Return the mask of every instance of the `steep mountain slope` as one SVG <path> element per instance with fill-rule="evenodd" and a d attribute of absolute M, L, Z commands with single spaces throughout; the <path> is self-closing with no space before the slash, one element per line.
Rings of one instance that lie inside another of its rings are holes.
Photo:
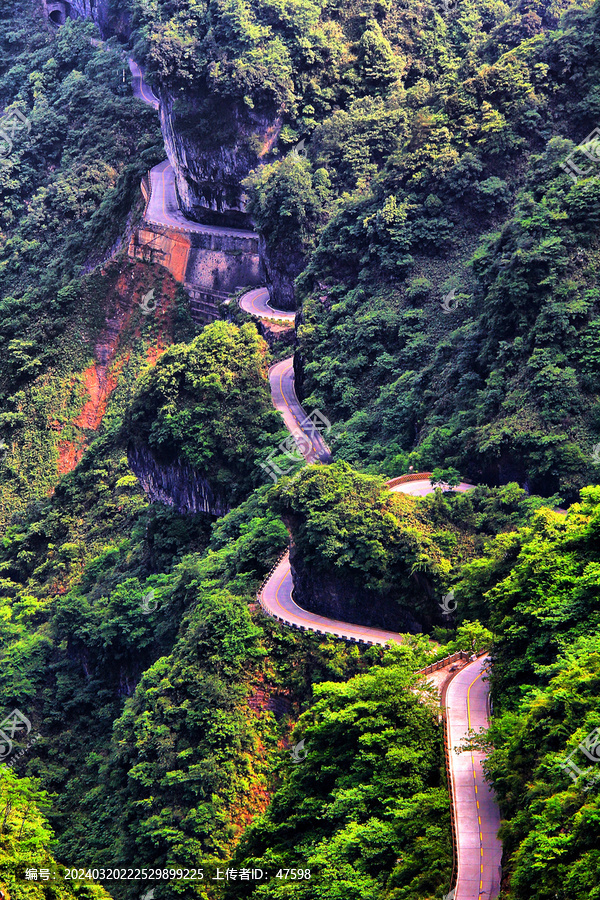
<path fill-rule="evenodd" d="M 30 833 L 27 791 L 48 790 L 59 859 L 89 865 L 270 866 L 270 883 L 156 885 L 157 897 L 261 896 L 441 900 L 452 870 L 449 809 L 437 707 L 415 684 L 414 671 L 431 659 L 431 643 L 422 635 L 387 653 L 286 630 L 261 616 L 255 590 L 292 536 L 298 590 L 352 614 L 371 615 L 378 604 L 425 627 L 440 644 L 435 654 L 485 645 L 494 636 L 496 747 L 490 765 L 503 803 L 506 898 L 583 900 L 597 890 L 597 783 L 570 782 L 559 761 L 597 727 L 596 488 L 564 516 L 512 484 L 423 500 L 393 497 L 380 479 L 415 464 L 457 466 L 477 480 L 519 480 L 530 490 L 572 493 L 595 474 L 590 458 L 596 420 L 596 178 L 560 169 L 576 138 L 590 130 L 597 106 L 597 9 L 465 0 L 455 4 L 270 1 L 114 0 L 110 8 L 155 83 L 168 153 L 175 159 L 182 207 L 199 218 L 234 223 L 255 216 L 271 283 L 290 304 L 299 272 L 298 384 L 336 423 L 331 444 L 338 463 L 302 470 L 271 489 L 258 465 L 282 438 L 268 395 L 268 350 L 252 326 L 219 322 L 195 336 L 183 296 L 159 267 L 125 262 L 118 243 L 139 212 L 138 178 L 163 155 L 152 111 L 133 101 L 121 52 L 100 45 L 90 23 L 69 21 L 58 33 L 43 24 L 40 7 L 10 0 L 1 46 L 0 95 L 32 121 L 3 164 L 1 426 L 10 451 L 0 562 L 0 706 L 25 710 L 42 736 L 17 767 L 18 810 L 4 809 L 9 864 L 23 859 L 18 827 L 45 863 L 50 836 L 33 805 Z M 272 875 L 278 865 L 313 871 L 300 885 Z M 310 752 L 300 767 L 289 747 L 306 733 Z M 9 882 L 10 896 L 38 896 L 40 886 Z M 147 318 L 139 305 L 154 290 L 160 299 L 157 315 Z M 128 900 L 142 885 L 114 884 L 110 894 Z M 452 589 L 457 599 L 453 618 L 439 605 Z M 220 503 L 196 503 L 210 484 Z"/>
<path fill-rule="evenodd" d="M 0 9 L 0 100 L 4 108 L 3 128 L 13 147 L 3 142 L 0 160 L 0 434 L 2 445 L 0 522 L 5 523 L 32 499 L 45 497 L 54 487 L 59 476 L 73 467 L 112 404 L 118 409 L 137 373 L 174 338 L 191 334 L 178 306 L 177 286 L 162 272 L 118 262 L 87 276 L 94 265 L 118 251 L 139 203 L 139 181 L 148 164 L 158 160 L 160 134 L 153 115 L 131 97 L 129 79 L 124 79 L 120 53 L 91 44 L 95 29 L 88 23 L 69 24 L 58 33 L 45 24 L 39 4 L 12 0 Z M 161 308 L 152 323 L 141 313 L 140 300 L 152 288 Z"/>
<path fill-rule="evenodd" d="M 148 6 L 131 0 L 133 36 L 163 99 L 163 127 L 187 212 L 199 215 L 227 180 L 240 196 L 228 204 L 251 212 L 261 232 L 264 260 L 277 303 L 293 306 L 293 280 L 304 268 L 296 296 L 302 304 L 297 371 L 308 405 L 320 406 L 337 424 L 339 456 L 393 476 L 410 464 L 423 469 L 453 464 L 472 480 L 496 484 L 514 480 L 545 495 L 559 489 L 570 499 L 599 473 L 592 452 L 598 437 L 596 366 L 597 172 L 594 149 L 569 155 L 596 125 L 598 7 L 566 3 L 493 3 L 468 0 L 442 6 L 413 0 L 405 4 L 287 4 L 242 2 Z M 248 202 L 238 192 L 253 156 L 261 165 L 244 181 Z M 221 128 L 214 128 L 217 103 Z"/>

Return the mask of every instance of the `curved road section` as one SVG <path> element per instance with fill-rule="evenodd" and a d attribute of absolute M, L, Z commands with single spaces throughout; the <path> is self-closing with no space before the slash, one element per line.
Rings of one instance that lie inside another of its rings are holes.
<path fill-rule="evenodd" d="M 288 311 L 279 310 L 271 306 L 269 300 L 269 293 L 267 289 L 263 287 L 249 291 L 240 298 L 239 303 L 242 310 L 260 319 L 266 319 L 281 320 L 292 323 L 295 321 L 296 313 Z"/>
<path fill-rule="evenodd" d="M 159 101 L 152 90 L 145 81 L 142 71 L 137 63 L 131 58 L 128 59 L 129 66 L 132 76 L 132 90 L 135 97 L 152 106 L 155 110 L 159 109 L 160 105 Z"/>
<path fill-rule="evenodd" d="M 150 223 L 166 226 L 188 232 L 196 232 L 248 237 L 256 237 L 256 233 L 252 231 L 200 224 L 189 220 L 181 211 L 176 189 L 175 173 L 168 159 L 153 168 L 149 174 L 150 178 L 151 194 L 144 217 Z M 132 89 L 135 96 L 158 111 L 160 103 L 147 83 L 140 67 L 133 59 L 129 59 L 129 66 L 132 76 Z"/>
<path fill-rule="evenodd" d="M 273 404 L 281 413 L 287 427 L 290 431 L 306 461 L 310 463 L 320 462 L 325 463 L 329 462 L 332 454 L 323 439 L 321 432 L 327 430 L 329 424 L 325 418 L 316 410 L 307 416 L 295 393 L 293 356 L 274 365 L 269 371 L 269 377 Z"/>
<path fill-rule="evenodd" d="M 166 226 L 188 232 L 210 233 L 215 234 L 256 238 L 256 233 L 252 231 L 207 225 L 194 222 L 187 218 L 181 210 L 177 194 L 174 170 L 168 159 L 150 170 L 151 195 L 146 209 L 145 220 L 151 223 Z"/>
<path fill-rule="evenodd" d="M 500 818 L 497 802 L 491 788 L 484 778 L 482 765 L 486 755 L 478 751 L 457 752 L 471 732 L 489 727 L 489 690 L 486 679 L 489 657 L 481 657 L 457 673 L 450 683 L 445 698 L 450 766 L 449 774 L 457 839 L 457 880 L 453 900 L 492 900 L 499 895 L 500 884 L 502 845 L 498 837 Z"/>
<path fill-rule="evenodd" d="M 270 615 L 286 624 L 294 626 L 302 630 L 311 630 L 321 634 L 333 635 L 347 640 L 372 644 L 385 644 L 391 642 L 399 642 L 403 639 L 400 634 L 363 626 L 354 625 L 313 614 L 296 605 L 293 599 L 293 584 L 288 552 L 286 553 L 277 566 L 259 594 L 259 603 Z"/>
<path fill-rule="evenodd" d="M 398 484 L 390 488 L 390 492 L 399 492 L 414 496 L 424 496 L 433 492 L 436 489 L 429 479 L 422 479 L 414 481 Z M 464 492 L 472 489 L 476 486 L 468 483 L 461 482 L 458 486 L 452 488 L 453 491 Z"/>

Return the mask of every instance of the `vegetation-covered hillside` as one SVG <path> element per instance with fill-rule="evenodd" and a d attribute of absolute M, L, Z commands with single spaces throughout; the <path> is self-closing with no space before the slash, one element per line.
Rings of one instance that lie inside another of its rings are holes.
<path fill-rule="evenodd" d="M 44 900 L 50 890 L 55 900 L 111 900 L 102 886 L 92 883 L 77 884 L 61 876 L 65 870 L 58 867 L 52 852 L 53 836 L 43 812 L 49 806 L 50 800 L 46 792 L 40 791 L 30 779 L 18 779 L 11 771 L 3 771 L 0 783 L 0 809 L 2 813 L 2 826 L 0 836 L 0 889 L 5 897 L 14 900 Z M 37 880 L 27 877 L 27 873 L 32 871 L 45 873 Z"/>
<path fill-rule="evenodd" d="M 597 487 L 584 489 L 581 503 L 574 504 L 566 515 L 541 509 L 528 527 L 494 539 L 482 559 L 468 567 L 455 595 L 463 615 L 479 615 L 495 633 L 492 687 L 496 718 L 489 736 L 495 748 L 489 766 L 506 820 L 503 827 L 507 900 L 545 900 L 554 896 L 577 899 L 600 897 L 600 873 L 597 850 L 600 839 L 600 778 L 596 768 L 600 708 L 598 703 L 600 596 L 598 526 L 600 519 L 600 493 Z M 588 739 L 588 756 L 578 747 Z"/>
<path fill-rule="evenodd" d="M 124 427 L 128 439 L 149 448 L 158 459 L 183 461 L 207 478 L 218 492 L 225 495 L 229 505 L 234 505 L 263 480 L 257 457 L 267 457 L 281 429 L 281 418 L 273 408 L 267 383 L 266 344 L 258 335 L 253 323 L 240 327 L 223 323 L 213 323 L 189 344 L 170 347 L 138 382 Z"/>
<path fill-rule="evenodd" d="M 47 897 L 162 897 L 360 900 L 440 900 L 449 892 L 453 850 L 438 698 L 415 673 L 433 658 L 492 645 L 494 725 L 484 744 L 503 813 L 503 900 L 600 900 L 598 860 L 598 780 L 585 772 L 574 782 L 561 764 L 580 744 L 600 726 L 598 703 L 598 453 L 600 426 L 597 164 L 591 149 L 576 156 L 581 174 L 562 167 L 576 144 L 595 127 L 598 113 L 600 4 L 566 2 L 355 0 L 110 0 L 105 6 L 132 38 L 126 51 L 82 19 L 53 30 L 36 1 L 6 0 L 0 12 L 0 101 L 23 125 L 0 162 L 0 710 L 19 709 L 36 730 L 36 744 L 0 773 L 0 891 L 7 899 Z M 145 65 L 176 128 L 227 170 L 242 144 L 264 162 L 243 183 L 273 281 L 297 279 L 297 389 L 334 422 L 332 465 L 308 466 L 269 486 L 259 465 L 286 435 L 270 401 L 267 370 L 274 358 L 253 324 L 192 325 L 186 294 L 159 265 L 127 260 L 126 243 L 142 212 L 140 179 L 165 153 L 155 112 L 132 97 L 126 52 Z M 291 539 L 296 601 L 330 602 L 337 617 L 366 621 L 378 610 L 399 615 L 407 635 L 391 650 L 288 629 L 262 613 L 255 593 Z M 20 878 L 22 865 L 51 866 L 52 864 L 269 869 L 266 882 L 44 886 Z M 230 508 L 226 515 L 179 513 L 165 490 L 156 503 L 136 453 L 150 455 L 156 467 L 205 480 Z M 383 480 L 409 469 L 455 468 L 479 485 L 468 493 L 408 497 L 388 492 Z M 277 867 L 310 870 L 311 878 L 276 879 Z M 149 316 L 140 304 L 152 291 L 158 303 Z M 454 591 L 455 613 L 439 604 Z"/>
<path fill-rule="evenodd" d="M 300 718 L 295 735 L 305 741 L 305 758 L 295 764 L 264 816 L 249 828 L 237 854 L 236 865 L 273 871 L 290 868 L 312 873 L 310 878 L 300 877 L 294 885 L 275 878 L 254 892 L 251 884 L 229 892 L 229 896 L 254 896 L 262 898 L 347 898 L 351 900 L 384 896 L 392 898 L 429 898 L 438 887 L 448 881 L 451 858 L 448 797 L 443 778 L 443 751 L 435 701 L 428 704 L 413 688 L 415 655 L 406 647 L 389 654 L 385 667 L 375 667 L 369 674 L 356 676 L 343 685 L 319 685 L 315 690 L 315 704 Z"/>
<path fill-rule="evenodd" d="M 149 351 L 190 334 L 177 307 L 177 287 L 165 273 L 117 263 L 103 276 L 98 269 L 86 278 L 86 272 L 128 240 L 126 229 L 139 205 L 139 183 L 148 166 L 161 159 L 162 144 L 155 116 L 132 98 L 126 62 L 119 51 L 92 44 L 98 33 L 91 23 L 70 23 L 58 33 L 44 23 L 40 5 L 29 0 L 8 0 L 0 10 L 0 104 L 4 109 L 3 128 L 11 135 L 10 117 L 16 109 L 26 122 L 16 119 L 11 148 L 3 141 L 0 162 L 0 388 L 1 491 L 0 522 L 4 523 L 30 500 L 47 496 L 61 474 L 73 468 L 113 400 L 119 408 L 132 380 L 147 363 Z M 161 310 L 151 323 L 141 314 L 139 304 L 144 294 L 154 288 Z"/>
<path fill-rule="evenodd" d="M 173 96 L 205 98 L 185 120 L 186 139 L 204 147 L 203 119 L 217 102 L 231 114 L 230 133 L 244 108 L 269 119 L 280 133 L 269 162 L 248 179 L 249 208 L 264 236 L 270 267 L 287 280 L 305 268 L 297 287 L 302 314 L 299 336 L 305 396 L 338 423 L 338 456 L 389 475 L 405 471 L 409 463 L 423 469 L 452 464 L 477 481 L 498 484 L 513 480 L 546 495 L 560 489 L 572 500 L 580 486 L 598 477 L 591 450 L 599 440 L 597 366 L 597 164 L 594 151 L 574 156 L 576 167 L 560 167 L 597 123 L 599 5 L 562 2 L 513 3 L 464 0 L 459 2 L 289 3 L 262 2 L 145 4 L 130 0 L 137 48 L 153 75 Z M 304 152 L 286 153 L 300 137 L 307 141 Z"/>

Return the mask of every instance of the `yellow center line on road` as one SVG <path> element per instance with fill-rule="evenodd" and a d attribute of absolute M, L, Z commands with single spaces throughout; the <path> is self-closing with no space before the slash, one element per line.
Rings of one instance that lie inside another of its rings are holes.
<path fill-rule="evenodd" d="M 484 673 L 483 669 L 471 683 L 467 691 L 467 701 L 468 723 L 468 727 L 471 731 L 471 720 L 470 697 L 470 693 L 471 689 L 476 682 L 481 678 Z"/>
<path fill-rule="evenodd" d="M 354 628 L 349 624 L 342 622 L 337 623 L 335 620 L 329 620 L 318 615 L 316 619 L 323 619 L 323 627 L 327 627 L 335 629 L 338 631 L 344 631 L 348 634 L 362 636 L 360 635 L 371 634 L 372 630 L 376 636 L 381 637 L 383 633 L 371 629 L 363 630 L 358 628 Z M 279 599 L 279 592 L 287 578 L 289 572 L 285 571 L 275 591 L 275 602 L 277 607 L 280 611 L 289 615 L 291 611 L 283 607 Z M 296 605 L 290 596 L 291 604 L 296 607 L 300 613 L 306 612 Z M 303 622 L 302 616 L 298 616 L 299 620 Z M 335 631 L 330 632 L 335 635 Z M 316 624 L 322 624 L 318 621 Z"/>
<path fill-rule="evenodd" d="M 481 677 L 485 673 L 483 668 L 469 686 L 467 692 L 467 705 L 468 725 L 469 733 L 472 729 L 471 720 L 470 693 L 473 686 Z M 480 881 L 479 892 L 482 893 L 483 889 L 483 863 L 484 851 L 482 830 L 479 831 L 480 847 L 480 856 L 481 860 L 480 867 Z M 473 752 L 471 749 L 471 757 L 473 773 L 475 785 L 475 792 L 477 808 L 479 811 L 479 801 L 477 797 L 478 790 L 476 782 L 476 772 Z M 480 827 L 481 825 L 481 818 L 478 816 Z"/>
<path fill-rule="evenodd" d="M 148 97 L 145 91 L 143 78 L 140 73 L 140 87 L 142 95 L 146 101 L 150 105 L 154 105 L 154 96 Z"/>
<path fill-rule="evenodd" d="M 282 370 L 280 377 L 279 384 L 280 392 L 285 404 L 301 431 L 308 439 L 311 445 L 312 454 L 316 458 L 318 458 L 318 450 L 312 439 L 302 428 L 301 422 L 290 406 L 285 396 L 283 389 L 283 377 L 289 373 L 293 368 L 293 361 L 288 366 L 288 367 Z M 295 388 L 292 386 L 297 405 L 301 406 L 295 393 Z M 310 464 L 311 462 L 310 458 L 305 457 L 307 462 Z"/>
<path fill-rule="evenodd" d="M 284 401 L 284 402 L 290 413 L 300 428 L 300 421 L 295 413 L 290 406 L 285 395 L 283 388 L 283 377 L 293 368 L 293 363 L 290 363 L 288 367 L 283 369 L 280 376 L 280 392 Z"/>
<path fill-rule="evenodd" d="M 283 612 L 288 612 L 281 604 L 279 600 L 279 592 L 281 588 L 287 577 L 287 570 L 283 576 L 276 590 L 275 595 L 275 600 L 278 608 Z"/>

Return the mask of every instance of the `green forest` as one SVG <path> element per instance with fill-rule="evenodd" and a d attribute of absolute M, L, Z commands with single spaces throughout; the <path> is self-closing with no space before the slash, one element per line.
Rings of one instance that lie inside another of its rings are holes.
<path fill-rule="evenodd" d="M 490 729 L 471 731 L 463 756 L 480 754 L 499 809 L 502 861 L 492 900 L 600 900 L 600 640 L 600 0 L 101 0 L 58 4 L 67 17 L 60 27 L 44 0 L 4 0 L 0 15 L 0 518 L 0 900 L 234 900 L 453 900 L 458 867 L 445 694 L 481 657 L 489 658 Z M 185 279 L 166 258 L 131 253 L 154 184 L 148 172 L 167 157 L 175 170 L 177 200 L 192 221 L 217 223 L 203 249 L 209 270 L 233 220 L 256 230 L 263 278 L 276 311 L 294 297 L 296 324 L 267 326 L 236 306 L 246 284 L 218 303 L 218 319 L 199 321 Z M 270 367 L 293 354 L 296 397 L 327 420 L 330 463 L 306 462 L 294 445 L 288 394 L 277 408 Z M 297 608 L 359 630 L 361 640 L 289 625 L 266 613 L 263 590 L 287 549 Z M 160 114 L 134 95 L 129 59 L 137 61 L 160 102 Z M 399 476 L 427 481 L 424 496 L 397 491 Z M 456 653 L 441 679 L 424 669 Z M 383 629 L 398 639 L 370 644 L 368 629 Z M 272 480 L 264 471 L 274 457 L 285 474 Z M 14 710 L 28 727 L 6 733 Z M 103 876 L 114 869 L 159 875 Z"/>

